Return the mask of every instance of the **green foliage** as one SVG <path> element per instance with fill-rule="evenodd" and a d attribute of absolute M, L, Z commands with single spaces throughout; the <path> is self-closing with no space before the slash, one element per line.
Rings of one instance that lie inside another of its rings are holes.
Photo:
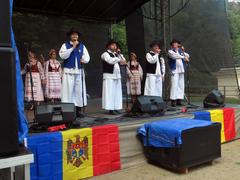
<path fill-rule="evenodd" d="M 127 57 L 128 52 L 127 45 L 126 29 L 125 22 L 123 21 L 117 24 L 113 24 L 112 27 L 113 39 L 115 39 L 119 44 L 121 48 L 121 50 L 125 57 Z"/>
<path fill-rule="evenodd" d="M 233 53 L 234 59 L 236 64 L 240 64 L 240 3 L 238 2 L 229 2 L 228 11 L 228 16 L 230 28 L 231 36 L 232 45 L 233 49 Z"/>

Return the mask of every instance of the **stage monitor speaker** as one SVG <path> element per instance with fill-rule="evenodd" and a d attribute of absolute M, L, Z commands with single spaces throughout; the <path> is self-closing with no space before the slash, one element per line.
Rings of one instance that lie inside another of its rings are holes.
<path fill-rule="evenodd" d="M 1 101 L 0 116 L 1 114 L 0 129 L 0 156 L 9 155 L 13 154 L 18 152 L 18 128 L 17 111 L 17 107 L 16 84 L 16 74 L 15 65 L 14 50 L 11 48 L 4 48 L 0 47 L 0 70 L 1 74 L 0 77 L 0 81 L 2 84 L 0 96 Z"/>
<path fill-rule="evenodd" d="M 38 124 L 41 125 L 47 125 L 45 126 L 53 125 L 66 124 L 70 124 L 74 121 L 76 120 L 76 109 L 74 104 L 72 103 L 59 103 L 57 104 L 45 104 L 37 106 L 36 111 L 35 119 Z"/>
<path fill-rule="evenodd" d="M 223 107 L 225 106 L 225 99 L 222 93 L 218 90 L 212 90 L 205 98 L 203 102 L 204 108 L 208 108 Z"/>
<path fill-rule="evenodd" d="M 0 18 L 1 16 L 0 25 L 0 31 L 1 29 L 0 36 L 0 47 L 11 47 L 11 32 L 10 19 L 11 21 L 10 12 L 10 1 L 8 0 L 1 0 L 0 5 Z"/>
<path fill-rule="evenodd" d="M 132 111 L 133 112 L 149 113 L 152 114 L 161 113 L 165 113 L 166 105 L 166 104 L 161 97 L 157 96 L 139 96 L 133 106 Z"/>

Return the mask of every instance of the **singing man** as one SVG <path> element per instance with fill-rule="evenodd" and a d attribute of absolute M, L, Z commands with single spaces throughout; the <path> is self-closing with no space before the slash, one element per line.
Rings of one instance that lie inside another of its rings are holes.
<path fill-rule="evenodd" d="M 65 103 L 74 103 L 76 107 L 77 117 L 83 117 L 82 111 L 83 107 L 87 105 L 86 86 L 85 80 L 84 65 L 88 63 L 90 61 L 90 57 L 87 49 L 84 44 L 79 41 L 80 33 L 79 31 L 72 29 L 66 34 L 69 38 L 69 40 L 64 43 L 61 48 L 59 52 L 60 57 L 64 60 L 63 66 L 62 89 L 62 94 L 61 101 Z"/>
<path fill-rule="evenodd" d="M 170 44 L 171 45 L 171 49 L 168 51 L 169 61 L 169 65 L 172 73 L 171 74 L 171 85 L 170 96 L 171 104 L 174 108 L 177 105 L 181 106 L 182 105 L 182 101 L 184 98 L 185 84 L 184 80 L 184 76 L 186 65 L 189 61 L 190 56 L 189 55 L 188 53 L 184 52 L 180 45 L 181 44 L 179 40 L 174 39 Z"/>

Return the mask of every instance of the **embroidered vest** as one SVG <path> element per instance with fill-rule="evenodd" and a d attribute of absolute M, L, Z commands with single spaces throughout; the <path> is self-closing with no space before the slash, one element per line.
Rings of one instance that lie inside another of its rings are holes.
<path fill-rule="evenodd" d="M 146 73 L 151 74 L 155 74 L 156 73 L 157 63 L 157 62 L 153 64 L 149 63 L 146 59 Z M 161 74 L 163 74 L 162 67 L 160 60 L 160 54 L 158 57 L 160 66 Z M 149 52 L 153 57 L 155 54 L 151 52 Z"/>
<path fill-rule="evenodd" d="M 170 60 L 168 62 L 171 70 L 176 70 L 176 59 L 173 59 L 169 57 L 168 59 Z M 182 59 L 182 62 L 185 70 L 186 67 L 186 61 L 185 63 L 184 59 Z M 178 51 L 181 56 L 182 54 L 183 53 L 181 49 L 180 50 L 180 47 Z M 175 52 L 177 51 L 175 49 L 171 49 Z"/>
<path fill-rule="evenodd" d="M 83 51 L 84 45 L 82 43 L 78 43 L 80 44 L 75 48 L 74 49 L 71 53 L 69 57 L 70 58 L 65 59 L 63 64 L 64 68 L 75 68 L 75 59 L 77 59 L 78 66 L 78 70 L 79 69 L 83 67 L 81 63 L 80 62 L 81 59 L 83 55 Z M 69 49 L 73 47 L 73 46 L 69 41 L 65 43 L 67 49 Z"/>
<path fill-rule="evenodd" d="M 102 63 L 103 73 L 109 73 L 113 74 L 114 69 L 114 65 L 112 64 L 107 63 L 106 61 L 102 60 Z M 116 54 L 107 51 L 107 52 L 110 56 L 111 57 L 113 58 L 118 56 L 114 55 Z"/>

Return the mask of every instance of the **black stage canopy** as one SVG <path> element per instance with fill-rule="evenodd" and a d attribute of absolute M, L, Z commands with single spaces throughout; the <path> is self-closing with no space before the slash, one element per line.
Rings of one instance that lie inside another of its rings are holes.
<path fill-rule="evenodd" d="M 14 0 L 14 10 L 21 12 L 28 12 L 41 14 L 45 14 L 61 16 L 67 16 L 84 20 L 98 21 L 107 22 L 117 22 L 121 20 L 136 9 L 138 8 L 149 0 Z"/>

